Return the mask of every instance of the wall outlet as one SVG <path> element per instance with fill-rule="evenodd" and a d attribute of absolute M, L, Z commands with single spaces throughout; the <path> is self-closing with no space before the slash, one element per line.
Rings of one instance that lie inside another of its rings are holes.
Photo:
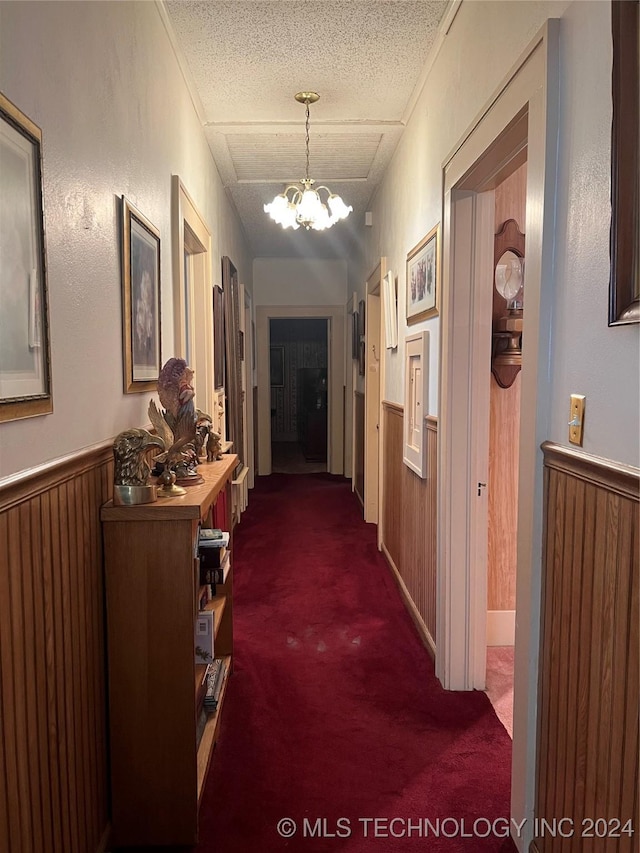
<path fill-rule="evenodd" d="M 568 424 L 569 428 L 569 442 L 579 446 L 583 446 L 584 415 L 585 416 L 585 395 L 572 394 L 570 397 L 570 419 Z"/>

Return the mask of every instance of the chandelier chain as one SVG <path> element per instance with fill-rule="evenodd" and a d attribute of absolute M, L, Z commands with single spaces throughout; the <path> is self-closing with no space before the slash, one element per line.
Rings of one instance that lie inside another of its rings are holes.
<path fill-rule="evenodd" d="M 309 102 L 307 99 L 306 106 L 306 179 L 309 179 L 309 152 L 310 132 L 309 134 L 310 116 Z"/>

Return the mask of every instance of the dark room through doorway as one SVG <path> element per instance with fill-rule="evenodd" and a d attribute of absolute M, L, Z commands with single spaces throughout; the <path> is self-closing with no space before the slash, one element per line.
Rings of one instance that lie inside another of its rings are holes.
<path fill-rule="evenodd" d="M 270 319 L 270 381 L 272 473 L 317 473 L 327 471 L 328 417 L 328 319 L 294 318 L 292 319 Z"/>

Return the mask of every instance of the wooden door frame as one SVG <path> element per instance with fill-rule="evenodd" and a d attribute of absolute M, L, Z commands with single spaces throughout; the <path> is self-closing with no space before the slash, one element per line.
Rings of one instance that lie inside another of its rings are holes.
<path fill-rule="evenodd" d="M 469 362 L 460 349 L 463 336 L 454 322 L 454 287 L 470 287 L 456 275 L 457 257 L 451 231 L 455 224 L 457 191 L 477 189 L 491 172 L 500 177 L 500 155 L 511 158 L 514 151 L 494 144 L 525 110 L 527 117 L 527 200 L 526 330 L 523 339 L 522 395 L 519 463 L 517 596 L 518 616 L 516 630 L 511 812 L 516 821 L 527 819 L 521 836 L 513 840 L 523 852 L 532 838 L 535 780 L 538 656 L 540 621 L 540 584 L 542 553 L 543 472 L 540 444 L 548 437 L 550 389 L 548 363 L 553 295 L 559 75 L 559 21 L 549 19 L 447 159 L 444 166 L 443 257 L 441 325 L 438 486 L 438 572 L 436 672 L 446 689 L 472 689 L 477 675 L 476 647 L 481 624 L 486 618 L 486 599 L 474 594 L 483 585 L 467 547 L 455 549 L 455 531 L 468 530 L 467 544 L 478 528 L 472 497 L 478 491 L 470 448 L 473 427 L 467 414 L 459 419 L 460 401 L 470 399 Z M 473 316 L 455 316 L 464 326 L 473 325 Z M 489 151 L 498 157 L 491 165 L 486 160 Z M 471 216 L 469 228 L 476 228 Z"/>
<path fill-rule="evenodd" d="M 207 225 L 178 175 L 172 175 L 172 217 L 173 269 L 174 351 L 176 357 L 187 358 L 187 336 L 191 338 L 192 351 L 192 367 L 195 371 L 196 402 L 202 410 L 213 413 L 214 400 L 213 389 L 213 330 L 211 252 L 211 234 Z M 185 248 L 190 255 L 191 279 L 189 285 L 189 307 L 186 303 L 184 265 Z M 188 330 L 186 317 L 190 317 Z"/>
<path fill-rule="evenodd" d="M 340 306 L 333 305 L 315 306 L 255 306 L 256 323 L 258 410 L 258 472 L 260 476 L 272 473 L 269 354 L 269 319 L 326 319 L 328 323 L 328 438 L 327 469 L 330 473 L 343 474 L 344 411 L 345 308 L 344 304 Z"/>
<path fill-rule="evenodd" d="M 382 345 L 382 279 L 386 272 L 386 259 L 382 258 L 367 278 L 365 288 L 365 383 L 364 478 L 364 521 L 378 525 L 380 514 L 380 465 L 381 429 L 382 425 L 381 410 L 382 389 L 381 382 L 381 373 L 383 360 Z"/>

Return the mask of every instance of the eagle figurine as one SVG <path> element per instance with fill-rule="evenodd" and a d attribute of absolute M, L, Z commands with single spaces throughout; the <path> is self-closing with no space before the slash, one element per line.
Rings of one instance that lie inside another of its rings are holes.
<path fill-rule="evenodd" d="M 119 434 L 114 441 L 113 450 L 115 467 L 114 474 L 114 484 L 128 486 L 132 485 L 145 486 L 150 472 L 150 467 L 146 460 L 146 452 L 149 447 L 154 446 L 164 448 L 164 442 L 161 436 L 153 435 L 144 429 L 132 428 Z"/>

